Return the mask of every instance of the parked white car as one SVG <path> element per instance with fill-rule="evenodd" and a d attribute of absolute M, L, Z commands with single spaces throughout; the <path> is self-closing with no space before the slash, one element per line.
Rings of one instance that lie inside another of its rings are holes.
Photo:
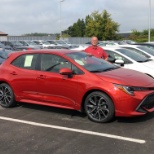
<path fill-rule="evenodd" d="M 139 54 L 128 49 L 127 49 L 120 47 L 116 47 L 110 46 L 112 47 L 103 47 L 103 49 L 107 52 L 108 56 L 108 61 L 113 62 L 111 63 L 119 64 L 121 66 L 123 65 L 124 68 L 131 69 L 144 73 L 154 78 L 154 61 L 151 59 L 149 59 Z"/>
<path fill-rule="evenodd" d="M 120 45 L 120 47 L 121 47 L 132 50 L 133 51 L 140 54 L 146 56 L 144 57 L 150 58 L 154 60 L 154 50 L 145 46 L 137 45 Z"/>

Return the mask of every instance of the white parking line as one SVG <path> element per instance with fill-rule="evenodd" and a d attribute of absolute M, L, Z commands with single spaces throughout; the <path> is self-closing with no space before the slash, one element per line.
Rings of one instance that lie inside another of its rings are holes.
<path fill-rule="evenodd" d="M 5 120 L 15 122 L 27 124 L 35 126 L 44 127 L 56 129 L 68 131 L 81 133 L 84 134 L 99 136 L 104 137 L 111 138 L 115 139 L 128 141 L 137 143 L 142 144 L 147 143 L 145 142 L 147 141 L 138 139 L 125 137 L 109 134 L 96 132 L 90 131 L 79 129 L 70 128 L 66 127 L 58 126 L 54 125 L 50 125 L 46 124 L 38 123 L 30 121 L 15 119 L 1 116 L 0 117 L 1 120 Z"/>

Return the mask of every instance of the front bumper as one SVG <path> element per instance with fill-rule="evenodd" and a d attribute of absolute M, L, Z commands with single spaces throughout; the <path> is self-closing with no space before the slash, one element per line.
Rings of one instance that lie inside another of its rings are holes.
<path fill-rule="evenodd" d="M 148 91 L 137 91 L 134 96 L 131 96 L 123 92 L 117 91 L 119 92 L 114 95 L 115 114 L 115 115 L 119 117 L 119 116 L 126 117 L 139 116 L 144 115 L 149 112 L 154 112 L 154 91 L 152 90 Z"/>

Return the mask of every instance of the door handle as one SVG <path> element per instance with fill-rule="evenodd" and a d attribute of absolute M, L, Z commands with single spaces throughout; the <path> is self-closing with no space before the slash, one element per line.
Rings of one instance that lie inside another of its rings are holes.
<path fill-rule="evenodd" d="M 18 74 L 14 71 L 9 74 L 16 75 Z"/>
<path fill-rule="evenodd" d="M 37 78 L 44 79 L 47 77 L 43 75 L 41 75 Z"/>

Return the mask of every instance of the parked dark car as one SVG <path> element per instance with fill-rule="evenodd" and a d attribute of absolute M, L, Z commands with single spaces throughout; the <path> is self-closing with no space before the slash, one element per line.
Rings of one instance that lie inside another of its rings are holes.
<path fill-rule="evenodd" d="M 6 60 L 8 56 L 12 51 L 11 50 L 1 49 L 0 52 L 0 64 L 1 64 Z"/>
<path fill-rule="evenodd" d="M 15 51 L 26 50 L 36 49 L 35 48 L 30 46 L 26 46 L 22 45 L 19 41 L 2 41 L 0 42 L 6 46 L 8 46 L 13 47 L 11 48 Z"/>
<path fill-rule="evenodd" d="M 39 49 L 43 49 L 42 45 L 39 45 L 32 41 L 22 40 L 24 41 L 19 41 L 23 46 L 34 47 L 32 48 Z"/>
<path fill-rule="evenodd" d="M 8 50 L 13 50 L 13 48 L 11 46 L 5 45 L 4 44 L 0 42 L 0 48 Z"/>

